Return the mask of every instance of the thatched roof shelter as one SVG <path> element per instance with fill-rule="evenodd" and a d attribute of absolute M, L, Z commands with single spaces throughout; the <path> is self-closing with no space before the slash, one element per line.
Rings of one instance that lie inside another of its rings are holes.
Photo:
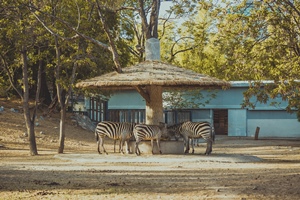
<path fill-rule="evenodd" d="M 143 87 L 151 85 L 161 86 L 164 88 L 185 88 L 195 87 L 208 88 L 218 88 L 225 87 L 229 86 L 229 83 L 209 76 L 197 73 L 193 71 L 178 67 L 173 65 L 158 61 L 145 61 L 130 67 L 124 68 L 122 73 L 113 72 L 109 73 L 96 77 L 82 81 L 76 84 L 76 87 L 87 88 L 92 88 L 120 90 L 128 89 L 132 89 L 136 87 Z"/>
<path fill-rule="evenodd" d="M 152 60 L 150 61 L 145 61 L 130 67 L 124 68 L 122 73 L 113 72 L 82 81 L 76 84 L 76 87 L 85 88 L 99 88 L 99 90 L 121 90 L 136 89 L 146 101 L 146 124 L 157 124 L 163 120 L 162 95 L 163 89 L 179 89 L 202 88 L 222 88 L 230 86 L 228 82 L 201 74 L 169 64 L 159 61 Z"/>

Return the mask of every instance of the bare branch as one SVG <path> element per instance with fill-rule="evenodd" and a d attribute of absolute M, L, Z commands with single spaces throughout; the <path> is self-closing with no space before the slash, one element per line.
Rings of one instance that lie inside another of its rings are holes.
<path fill-rule="evenodd" d="M 158 20 L 160 5 L 160 0 L 153 0 L 153 2 L 151 8 L 150 21 L 149 26 L 148 28 L 151 35 L 151 37 L 158 38 Z"/>
<path fill-rule="evenodd" d="M 139 12 L 142 22 L 142 27 L 143 33 L 145 33 L 147 39 L 152 37 L 151 36 L 151 35 L 148 29 L 149 24 L 148 23 L 146 15 L 144 8 L 144 2 L 143 0 L 139 0 L 139 6 L 140 4 Z"/>
<path fill-rule="evenodd" d="M 169 19 L 170 19 L 173 12 L 174 11 L 170 12 L 167 18 L 161 18 L 161 20 L 165 20 L 163 22 L 162 28 L 163 26 L 162 30 L 161 39 L 163 37 L 165 33 L 166 25 Z"/>
<path fill-rule="evenodd" d="M 79 36 L 101 47 L 107 50 L 110 50 L 108 45 L 101 42 L 92 38 L 81 33 L 76 29 L 74 28 L 69 24 L 65 21 L 51 14 L 45 13 L 41 11 L 37 8 L 32 5 L 29 8 L 30 11 L 35 15 L 38 20 L 50 33 L 51 34 L 65 40 L 71 40 L 76 38 Z M 70 30 L 76 33 L 73 37 L 67 38 L 60 35 L 56 33 L 47 26 L 34 12 L 34 10 L 35 10 L 47 16 L 49 16 L 53 18 L 59 22 L 64 25 Z"/>
<path fill-rule="evenodd" d="M 292 8 L 298 15 L 299 16 L 300 16 L 300 12 L 291 1 L 287 0 L 284 0 L 284 2 Z"/>
<path fill-rule="evenodd" d="M 110 33 L 110 31 L 102 14 L 100 5 L 98 0 L 96 0 L 98 10 L 98 14 L 100 18 L 102 24 L 105 32 L 108 38 L 110 46 L 109 50 L 111 51 L 113 58 L 113 60 L 115 64 L 115 70 L 119 73 L 123 72 L 122 71 L 121 65 L 119 61 L 119 56 L 117 50 L 117 48 L 112 37 Z"/>
<path fill-rule="evenodd" d="M 172 61 L 177 54 L 185 52 L 193 49 L 197 47 L 198 46 L 200 45 L 195 45 L 188 48 L 183 49 L 179 50 L 174 53 L 174 49 L 177 44 L 178 44 L 180 40 L 189 39 L 195 40 L 194 39 L 193 37 L 182 37 L 177 40 L 175 42 L 172 46 L 171 49 L 171 56 L 170 61 Z"/>
<path fill-rule="evenodd" d="M 78 22 L 76 29 L 77 31 L 79 28 L 81 20 L 81 16 L 80 9 L 76 0 L 75 2 L 77 9 L 78 14 L 78 18 L 77 22 Z"/>
<path fill-rule="evenodd" d="M 10 72 L 8 68 L 8 66 L 3 55 L 0 53 L 0 56 L 3 63 L 3 67 L 7 74 L 9 79 L 9 81 L 11 85 L 21 98 L 22 100 L 23 98 L 23 96 L 21 92 L 15 85 L 13 82 L 12 74 Z"/>
<path fill-rule="evenodd" d="M 139 9 L 138 9 L 134 7 L 121 7 L 115 10 L 117 12 L 124 10 L 130 10 L 139 12 Z"/>
<path fill-rule="evenodd" d="M 33 11 L 32 13 L 35 17 L 42 25 L 50 34 L 58 37 L 64 40 L 69 40 L 72 38 L 67 38 L 60 35 L 56 33 L 42 21 L 38 16 L 39 15 L 36 15 Z"/>

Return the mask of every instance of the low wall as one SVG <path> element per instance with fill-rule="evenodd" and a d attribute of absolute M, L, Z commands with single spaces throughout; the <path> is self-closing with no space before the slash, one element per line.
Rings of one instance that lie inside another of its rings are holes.
<path fill-rule="evenodd" d="M 184 154 L 184 142 L 182 141 L 164 141 L 164 140 L 160 142 L 160 146 L 161 148 L 162 154 Z M 139 148 L 141 152 L 141 154 L 152 154 L 151 141 L 141 141 L 139 144 Z M 135 141 L 131 141 L 129 142 L 130 152 L 136 153 L 135 152 Z M 156 140 L 154 140 L 154 154 L 159 154 L 159 152 L 157 146 Z"/>

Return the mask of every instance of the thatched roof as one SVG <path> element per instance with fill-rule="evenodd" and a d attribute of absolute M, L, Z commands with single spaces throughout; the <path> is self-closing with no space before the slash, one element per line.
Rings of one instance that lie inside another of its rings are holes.
<path fill-rule="evenodd" d="M 141 87 L 151 85 L 163 86 L 163 88 L 186 88 L 191 87 L 216 88 L 227 87 L 231 85 L 228 82 L 224 81 L 188 70 L 183 68 L 177 67 L 176 66 L 158 61 L 145 61 L 130 67 L 124 68 L 122 73 L 113 72 L 109 73 L 96 77 L 90 79 L 84 80 L 76 84 L 76 87 L 85 88 L 117 89 L 132 89 L 135 87 Z"/>

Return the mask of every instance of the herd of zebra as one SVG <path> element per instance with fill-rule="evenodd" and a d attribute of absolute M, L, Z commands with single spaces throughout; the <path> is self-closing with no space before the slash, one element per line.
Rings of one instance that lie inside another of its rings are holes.
<path fill-rule="evenodd" d="M 95 135 L 97 142 L 98 149 L 98 153 L 101 154 L 101 146 L 104 153 L 108 154 L 107 153 L 104 147 L 104 140 L 106 136 L 114 140 L 114 153 L 115 149 L 116 141 L 119 140 L 119 152 L 124 154 L 123 147 L 126 141 L 126 149 L 127 153 L 130 153 L 129 140 L 135 138 L 135 151 L 136 155 L 140 155 L 139 143 L 143 140 L 151 140 L 152 154 L 154 154 L 153 149 L 153 145 L 154 139 L 156 140 L 158 149 L 160 154 L 162 154 L 160 147 L 160 140 L 163 139 L 169 140 L 172 138 L 176 139 L 183 138 L 185 143 L 186 147 L 185 153 L 188 153 L 190 148 L 189 149 L 190 140 L 196 139 L 202 137 L 206 141 L 207 145 L 205 155 L 209 155 L 212 151 L 212 144 L 215 138 L 215 134 L 213 126 L 208 122 L 189 122 L 191 121 L 184 122 L 170 126 L 164 123 L 160 123 L 159 125 L 153 125 L 139 124 L 123 122 L 114 122 L 104 121 L 97 124 L 95 131 Z M 194 153 L 194 142 L 192 142 L 192 153 Z"/>

